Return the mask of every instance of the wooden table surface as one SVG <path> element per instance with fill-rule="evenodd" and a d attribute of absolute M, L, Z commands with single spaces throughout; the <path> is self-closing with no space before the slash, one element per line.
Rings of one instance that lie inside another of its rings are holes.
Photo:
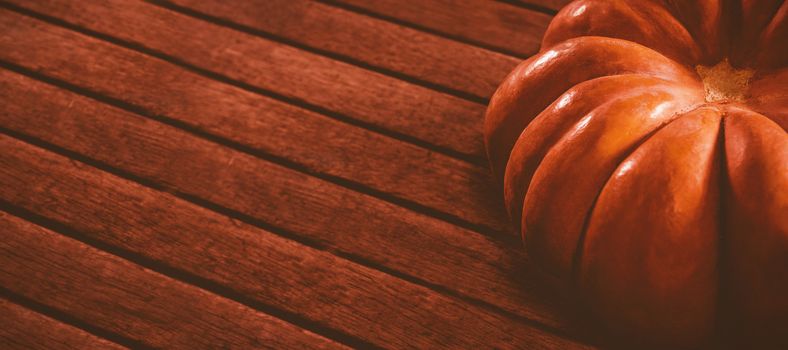
<path fill-rule="evenodd" d="M 541 35 L 563 0 L 332 0 L 328 1 L 284 0 L 225 1 L 217 0 L 125 1 L 4 0 L 0 1 L 0 348 L 346 348 L 585 348 L 595 344 L 564 298 L 555 294 L 539 271 L 528 263 L 502 209 L 501 194 L 487 171 L 481 130 L 486 103 L 500 81 L 524 58 L 538 51 Z"/>

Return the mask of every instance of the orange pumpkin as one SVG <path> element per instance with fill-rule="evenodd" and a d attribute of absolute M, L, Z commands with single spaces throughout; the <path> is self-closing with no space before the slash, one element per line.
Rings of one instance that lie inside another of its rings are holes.
<path fill-rule="evenodd" d="M 788 92 L 788 2 L 773 0 L 579 0 L 568 5 L 553 19 L 544 37 L 541 52 L 522 63 L 504 81 L 491 100 L 485 119 L 485 140 L 493 173 L 503 181 L 506 207 L 522 234 L 528 254 L 539 264 L 568 283 L 605 327 L 620 335 L 649 344 L 694 347 L 705 343 L 725 324 L 732 325 L 738 339 L 785 342 L 788 333 Z"/>

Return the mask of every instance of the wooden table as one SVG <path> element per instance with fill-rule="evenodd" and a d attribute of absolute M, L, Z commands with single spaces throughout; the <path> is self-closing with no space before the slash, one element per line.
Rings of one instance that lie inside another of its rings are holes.
<path fill-rule="evenodd" d="M 219 0 L 125 1 L 3 0 L 0 9 L 0 233 L 0 348 L 259 348 L 582 348 L 593 344 L 566 301 L 546 286 L 545 278 L 527 261 L 501 207 L 501 195 L 486 167 L 481 130 L 486 103 L 500 80 L 524 58 L 537 51 L 542 33 L 563 0 L 490 1 L 486 0 L 338 0 L 313 2 L 302 0 L 223 1 Z"/>

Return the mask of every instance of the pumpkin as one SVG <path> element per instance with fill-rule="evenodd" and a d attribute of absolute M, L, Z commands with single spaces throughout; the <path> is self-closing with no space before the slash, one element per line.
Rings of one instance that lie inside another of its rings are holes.
<path fill-rule="evenodd" d="M 667 346 L 701 346 L 720 333 L 735 333 L 736 339 L 785 342 L 788 330 L 788 87 L 788 2 L 764 0 L 581 0 L 570 3 L 555 16 L 545 33 L 541 52 L 523 62 L 506 78 L 491 99 L 485 118 L 485 144 L 493 173 L 503 183 L 506 208 L 521 234 L 530 258 L 564 282 L 608 331 L 647 344 Z"/>

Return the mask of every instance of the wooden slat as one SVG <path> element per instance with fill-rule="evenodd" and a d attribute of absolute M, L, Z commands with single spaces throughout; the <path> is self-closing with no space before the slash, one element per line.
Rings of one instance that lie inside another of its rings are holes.
<path fill-rule="evenodd" d="M 340 345 L 270 316 L 143 268 L 129 262 L 0 211 L 0 283 L 15 293 L 71 315 L 85 322 L 137 341 L 148 346 L 189 349 L 218 347 L 255 348 L 343 348 Z M 8 161 L 15 156 L 40 156 L 29 148 L 3 136 L 2 145 L 4 152 L 12 152 L 13 156 L 4 154 L 3 166 L 19 165 Z M 48 158 L 42 155 L 37 161 L 46 164 Z M 13 189 L 4 187 L 5 192 Z M 79 195 L 73 192 L 69 197 Z"/>
<path fill-rule="evenodd" d="M 43 350 L 70 349 L 125 349 L 125 347 L 95 336 L 82 330 L 55 320 L 4 299 L 0 298 L 0 347 L 7 350 L 34 350 L 39 349 Z M 17 220 L 8 218 L 7 214 L 0 212 L 0 226 L 4 226 L 8 221 Z"/>
<path fill-rule="evenodd" d="M 527 57 L 536 53 L 539 49 L 542 37 L 551 19 L 550 15 L 505 3 L 488 0 L 433 0 L 429 1 L 417 0 L 328 0 L 383 17 L 392 19 L 437 32 L 469 42 L 478 44 L 523 57 Z"/>
<path fill-rule="evenodd" d="M 188 64 L 215 72 L 227 77 L 324 110 L 372 127 L 456 152 L 481 158 L 484 153 L 481 131 L 485 106 L 423 87 L 262 38 L 213 24 L 142 2 L 118 2 L 111 8 L 92 3 L 80 2 L 31 2 L 19 1 L 17 5 L 64 15 L 92 29 L 168 55 Z M 24 34 L 21 28 L 3 34 L 7 39 L 20 41 L 12 35 Z M 16 46 L 18 50 L 41 44 L 18 42 Z M 13 28 L 13 24 L 5 22 L 4 27 Z"/>
<path fill-rule="evenodd" d="M 131 253 L 223 286 L 253 301 L 277 307 L 378 345 L 390 348 L 476 348 L 483 345 L 496 348 L 535 347 L 574 347 L 578 345 L 521 323 L 379 272 L 293 242 L 168 195 L 104 173 L 94 168 L 2 135 L 0 139 L 0 195 L 12 204 L 68 226 L 89 238 Z M 270 324 L 252 325 L 263 316 L 248 313 L 245 308 L 216 297 L 212 304 L 199 301 L 212 296 L 143 269 L 84 247 L 75 248 L 61 236 L 49 249 L 37 248 L 41 238 L 21 237 L 9 240 L 2 255 L 12 261 L 1 264 L 6 274 L 2 281 L 18 283 L 16 292 L 53 305 L 78 305 L 81 299 L 95 304 L 65 309 L 69 313 L 89 316 L 100 325 L 131 336 L 148 332 L 145 341 L 188 340 L 193 333 L 231 338 L 240 333 L 266 335 Z M 26 268 L 23 259 L 12 258 L 15 251 L 31 252 L 24 259 L 43 260 L 41 269 L 52 268 L 43 263 L 56 260 L 62 271 L 48 271 L 46 281 L 17 282 L 25 279 L 21 274 L 38 268 L 37 262 Z M 165 320 L 166 330 L 143 328 L 133 321 L 138 317 Z M 280 332 L 281 342 L 288 339 L 288 326 L 283 324 Z M 200 325 L 210 320 L 215 329 L 201 330 Z M 72 250 L 80 250 L 81 254 L 59 255 Z M 238 329 L 223 327 L 228 323 L 235 323 Z M 76 290 L 58 289 L 63 284 Z M 75 278 L 90 279 L 77 284 Z M 142 137 L 158 138 L 143 132 Z M 43 293 L 48 288 L 58 292 Z M 184 323 L 198 323 L 187 328 Z"/>
<path fill-rule="evenodd" d="M 525 7 L 527 8 L 536 6 L 537 7 L 549 9 L 554 11 L 558 11 L 573 0 L 507 0 Z"/>
<path fill-rule="evenodd" d="M 206 200 L 342 252 L 493 305 L 555 327 L 566 328 L 566 322 L 551 298 L 542 294 L 543 282 L 528 265 L 518 244 L 509 245 L 455 226 L 261 160 L 188 134 L 182 131 L 94 101 L 6 71 L 0 74 L 0 85 L 10 103 L 0 105 L 0 126 L 41 139 L 168 187 L 175 191 Z"/>
<path fill-rule="evenodd" d="M 519 59 L 378 19 L 343 9 L 308 0 L 257 0 L 240 2 L 187 0 L 172 0 L 172 3 L 213 17 L 222 19 L 324 52 L 345 57 L 357 62 L 485 99 L 489 98 L 506 75 L 519 63 Z M 499 18 L 484 19 L 497 27 Z M 529 33 L 519 33 L 514 40 L 526 37 Z M 466 23 L 465 28 L 471 28 L 477 23 Z M 490 23 L 478 23 L 486 26 L 478 26 L 484 30 Z M 538 41 L 541 35 L 532 39 Z M 528 52 L 535 52 L 535 46 Z"/>
<path fill-rule="evenodd" d="M 8 48 L 0 51 L 0 58 L 23 65 L 80 86 L 141 107 L 156 115 L 164 115 L 211 134 L 219 136 L 250 148 L 306 167 L 309 171 L 343 179 L 370 188 L 376 192 L 430 208 L 475 225 L 501 232 L 512 232 L 504 211 L 500 194 L 486 169 L 299 108 L 206 78 L 169 63 L 65 30 L 54 28 L 32 28 L 36 21 L 15 14 L 5 22 L 15 21 L 0 39 L 0 46 Z M 84 65 L 97 57 L 101 57 L 101 64 Z M 25 40 L 32 35 L 38 40 Z M 71 16 L 65 12 L 57 15 Z"/>

